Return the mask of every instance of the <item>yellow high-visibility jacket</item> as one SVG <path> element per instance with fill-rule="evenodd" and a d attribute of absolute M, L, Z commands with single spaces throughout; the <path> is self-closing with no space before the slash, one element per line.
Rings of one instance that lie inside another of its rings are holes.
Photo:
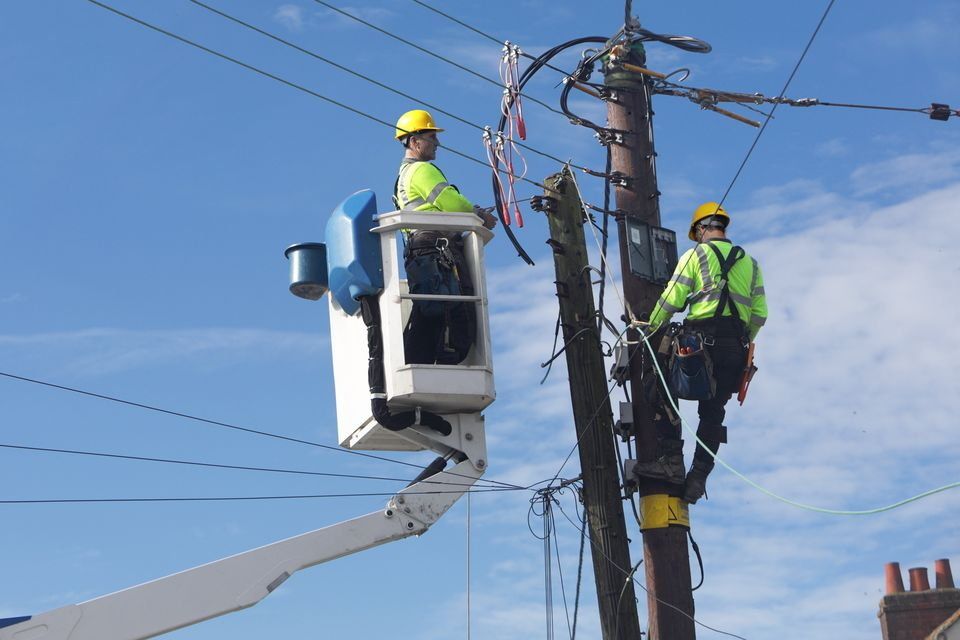
<path fill-rule="evenodd" d="M 657 328 L 689 305 L 690 309 L 687 318 L 691 320 L 709 319 L 715 316 L 721 295 L 722 287 L 718 282 L 721 271 L 721 262 L 707 243 L 702 243 L 684 253 L 664 291 L 650 315 L 651 330 Z M 733 264 L 727 278 L 730 297 L 735 305 L 740 319 L 745 324 L 750 340 L 754 339 L 767 318 L 767 309 L 762 272 L 756 260 L 746 254 Z M 716 239 L 709 241 L 726 259 L 734 245 L 728 240 Z M 722 310 L 723 317 L 732 315 L 728 306 Z"/>
<path fill-rule="evenodd" d="M 430 162 L 405 159 L 400 168 L 395 191 L 395 203 L 399 210 L 415 211 L 473 212 L 473 204 L 459 193 L 456 187 L 448 182 L 442 172 Z"/>

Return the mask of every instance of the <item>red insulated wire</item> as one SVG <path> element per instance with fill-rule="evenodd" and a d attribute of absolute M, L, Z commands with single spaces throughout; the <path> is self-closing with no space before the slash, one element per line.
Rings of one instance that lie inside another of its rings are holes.
<path fill-rule="evenodd" d="M 495 150 L 490 134 L 484 136 L 484 143 L 486 148 L 488 160 L 490 164 L 500 197 L 499 200 L 498 213 L 502 221 L 506 226 L 510 226 L 510 219 L 507 204 L 506 195 L 498 168 L 498 155 Z"/>

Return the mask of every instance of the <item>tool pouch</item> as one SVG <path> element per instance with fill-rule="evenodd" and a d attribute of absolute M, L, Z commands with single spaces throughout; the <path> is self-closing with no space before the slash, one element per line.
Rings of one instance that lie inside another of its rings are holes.
<path fill-rule="evenodd" d="M 704 346 L 704 339 L 700 333 L 684 329 L 673 338 L 669 368 L 669 381 L 672 393 L 680 399 L 693 400 L 708 400 L 714 397 L 716 390 L 716 383 L 713 373 L 712 361 Z"/>

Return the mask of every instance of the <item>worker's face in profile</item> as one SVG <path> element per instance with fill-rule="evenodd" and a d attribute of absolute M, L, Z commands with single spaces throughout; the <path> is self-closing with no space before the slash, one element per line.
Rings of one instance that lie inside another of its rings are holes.
<path fill-rule="evenodd" d="M 436 156 L 436 152 L 439 142 L 436 132 L 431 131 L 414 135 L 412 142 L 415 146 L 418 157 L 424 160 L 433 160 Z"/>

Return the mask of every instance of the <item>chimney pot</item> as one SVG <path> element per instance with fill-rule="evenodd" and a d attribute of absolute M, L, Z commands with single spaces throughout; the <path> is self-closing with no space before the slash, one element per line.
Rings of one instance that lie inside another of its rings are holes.
<path fill-rule="evenodd" d="M 936 589 L 951 589 L 956 587 L 953 578 L 949 559 L 939 559 L 935 561 L 935 573 Z"/>
<path fill-rule="evenodd" d="M 922 591 L 926 591 L 930 589 L 928 575 L 928 571 L 926 567 L 909 568 L 910 591 L 915 592 Z"/>
<path fill-rule="evenodd" d="M 885 565 L 885 590 L 886 594 L 890 594 L 901 593 L 905 591 L 900 566 L 898 562 L 890 562 Z"/>

